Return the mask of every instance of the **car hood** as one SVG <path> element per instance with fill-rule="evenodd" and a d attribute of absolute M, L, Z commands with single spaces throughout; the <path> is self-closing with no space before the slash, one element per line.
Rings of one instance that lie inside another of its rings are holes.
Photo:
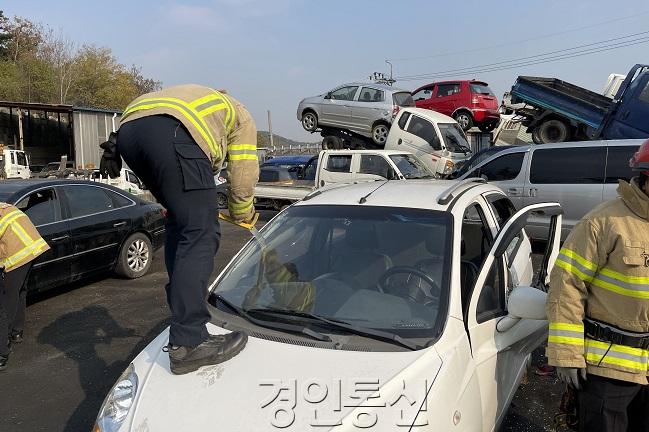
<path fill-rule="evenodd" d="M 412 421 L 442 365 L 439 355 L 433 347 L 417 351 L 397 352 L 364 352 L 323 349 L 278 342 L 252 337 L 243 351 L 232 359 L 222 364 L 202 368 L 198 371 L 180 376 L 172 375 L 169 369 L 168 354 L 161 350 L 168 340 L 168 330 L 164 330 L 133 362 L 139 379 L 136 401 L 122 429 L 136 431 L 220 430 L 232 432 L 270 431 L 280 426 L 289 431 L 321 430 L 339 431 L 358 430 L 358 423 L 371 421 L 375 415 L 377 422 L 372 430 L 393 431 L 397 422 Z M 209 329 L 212 334 L 228 332 L 210 324 Z M 313 427 L 316 422 L 323 422 L 327 426 Z"/>

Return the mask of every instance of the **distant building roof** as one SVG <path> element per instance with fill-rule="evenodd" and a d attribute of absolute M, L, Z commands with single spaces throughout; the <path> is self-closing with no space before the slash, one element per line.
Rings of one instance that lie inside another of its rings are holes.
<path fill-rule="evenodd" d="M 112 109 L 107 109 L 88 107 L 82 107 L 65 104 L 50 104 L 26 102 L 8 101 L 0 101 L 0 107 L 18 108 L 30 110 L 38 110 L 49 111 L 66 112 L 77 111 L 88 112 L 107 113 L 111 114 L 115 113 L 119 115 L 122 115 L 122 110 Z"/>

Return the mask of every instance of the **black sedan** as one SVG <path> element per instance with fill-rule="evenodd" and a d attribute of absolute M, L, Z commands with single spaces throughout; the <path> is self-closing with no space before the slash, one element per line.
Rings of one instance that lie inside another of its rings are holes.
<path fill-rule="evenodd" d="M 111 270 L 124 277 L 137 278 L 144 275 L 150 268 L 154 251 L 163 245 L 165 234 L 165 210 L 158 204 L 142 200 L 115 187 L 95 182 L 68 180 L 10 180 L 0 182 L 0 201 L 13 204 L 27 214 L 51 249 L 35 261 L 27 284 L 29 293 L 41 291 Z"/>

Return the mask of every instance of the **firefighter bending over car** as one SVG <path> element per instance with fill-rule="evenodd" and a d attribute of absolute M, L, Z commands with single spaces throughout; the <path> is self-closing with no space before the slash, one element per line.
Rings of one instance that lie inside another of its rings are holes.
<path fill-rule="evenodd" d="M 230 190 L 228 204 L 230 216 L 236 221 L 255 223 L 256 217 L 253 201 L 254 187 L 258 180 L 257 133 L 253 119 L 243 105 L 225 92 L 198 85 L 177 86 L 146 94 L 134 100 L 124 111 L 117 138 L 102 144 L 104 151 L 102 171 L 107 170 L 114 178 L 119 172 L 121 157 L 149 189 L 154 196 L 167 210 L 165 261 L 170 281 L 166 287 L 168 303 L 172 314 L 168 347 L 171 372 L 175 374 L 189 373 L 203 366 L 223 362 L 236 355 L 244 348 L 248 338 L 244 333 L 235 331 L 225 335 L 209 335 L 206 326 L 210 318 L 206 302 L 207 288 L 220 238 L 216 189 L 213 172 L 219 170 L 227 154 L 228 160 L 227 168 Z"/>
<path fill-rule="evenodd" d="M 648 384 L 649 334 L 649 139 L 639 149 L 630 162 L 631 167 L 641 173 L 630 182 L 620 181 L 617 199 L 602 204 L 586 215 L 576 226 L 564 244 L 551 274 L 547 310 L 549 329 L 547 354 L 550 364 L 556 366 L 558 376 L 566 383 L 578 391 L 579 415 L 579 430 L 591 432 L 649 431 L 649 388 Z"/>

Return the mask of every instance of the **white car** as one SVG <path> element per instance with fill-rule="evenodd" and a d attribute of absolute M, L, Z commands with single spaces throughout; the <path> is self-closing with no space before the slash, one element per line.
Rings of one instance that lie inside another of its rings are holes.
<path fill-rule="evenodd" d="M 404 108 L 399 112 L 390 129 L 385 146 L 385 150 L 393 150 L 411 152 L 424 162 L 432 172 L 441 175 L 449 175 L 458 163 L 463 162 L 471 157 L 472 153 L 464 131 L 454 119 L 445 115 L 428 109 L 418 108 Z"/>
<path fill-rule="evenodd" d="M 499 425 L 526 369 L 530 352 L 545 339 L 547 332 L 544 309 L 546 294 L 541 288 L 557 255 L 561 208 L 556 204 L 537 204 L 517 211 L 501 190 L 478 179 L 459 182 L 416 180 L 366 183 L 317 191 L 280 213 L 261 230 L 262 240 L 251 240 L 230 262 L 210 288 L 211 333 L 223 334 L 236 329 L 246 331 L 250 337 L 244 350 L 231 360 L 180 376 L 170 374 L 168 355 L 161 349 L 169 342 L 166 330 L 135 358 L 106 398 L 98 417 L 95 431 L 184 431 L 215 430 L 233 432 L 275 431 L 398 431 L 492 431 Z M 530 212 L 543 211 L 557 220 L 537 279 L 533 277 L 530 243 L 523 228 Z"/>

